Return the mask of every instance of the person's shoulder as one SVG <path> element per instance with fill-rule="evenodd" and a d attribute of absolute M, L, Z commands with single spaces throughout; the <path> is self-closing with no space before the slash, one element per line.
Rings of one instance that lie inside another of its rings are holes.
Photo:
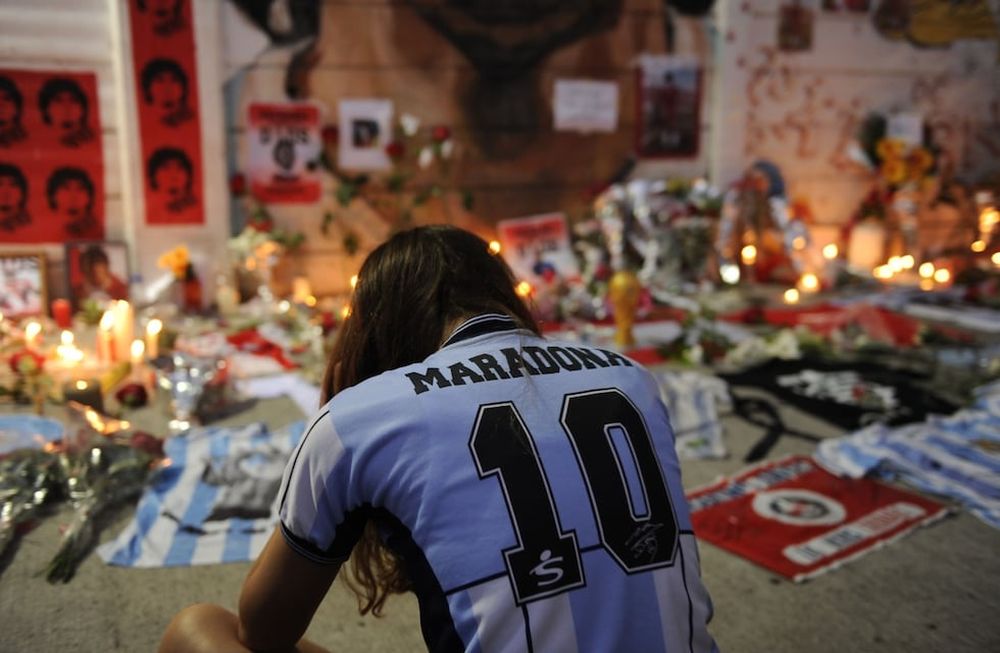
<path fill-rule="evenodd" d="M 420 363 L 410 366 L 389 370 L 339 392 L 330 400 L 324 408 L 338 424 L 362 424 L 366 426 L 365 430 L 370 432 L 380 425 L 388 425 L 397 421 L 403 416 L 414 414 L 417 409 L 415 405 L 416 399 L 412 384 L 406 376 L 406 373 L 420 368 Z"/>

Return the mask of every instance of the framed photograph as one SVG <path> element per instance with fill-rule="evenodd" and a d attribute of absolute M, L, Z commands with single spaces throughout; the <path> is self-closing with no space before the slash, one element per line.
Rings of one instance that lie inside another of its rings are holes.
<path fill-rule="evenodd" d="M 0 310 L 5 318 L 39 315 L 46 313 L 47 299 L 46 269 L 44 252 L 19 252 L 17 253 L 0 253 Z"/>
<path fill-rule="evenodd" d="M 638 71 L 638 103 L 637 154 L 643 158 L 692 158 L 698 156 L 700 136 L 701 70 L 695 58 L 666 55 L 646 55 L 640 57 Z"/>
<path fill-rule="evenodd" d="M 89 299 L 100 301 L 128 299 L 128 288 L 129 270 L 126 244 L 118 241 L 74 241 L 65 244 L 65 266 L 70 297 L 75 310 L 79 308 L 83 302 Z"/>
<path fill-rule="evenodd" d="M 392 127 L 393 105 L 392 100 L 370 99 L 351 99 L 339 101 L 339 133 L 338 162 L 341 168 L 353 170 L 385 170 L 391 168 L 391 162 L 385 149 L 394 137 Z"/>

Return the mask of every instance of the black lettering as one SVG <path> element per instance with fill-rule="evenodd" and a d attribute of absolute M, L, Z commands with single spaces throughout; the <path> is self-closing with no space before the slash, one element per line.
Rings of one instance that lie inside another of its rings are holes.
<path fill-rule="evenodd" d="M 564 348 L 552 346 L 546 348 L 549 353 L 557 362 L 562 368 L 568 371 L 573 371 L 580 370 L 582 366 L 581 362 L 569 354 Z"/>
<path fill-rule="evenodd" d="M 631 361 L 617 353 L 601 349 L 600 351 L 606 355 L 608 363 L 613 366 L 625 365 L 630 367 L 633 366 Z"/>
<path fill-rule="evenodd" d="M 456 386 L 465 384 L 465 379 L 469 379 L 474 383 L 478 383 L 484 381 L 483 377 L 477 374 L 460 362 L 449 366 L 449 370 L 451 371 L 451 383 Z"/>
<path fill-rule="evenodd" d="M 593 369 L 596 367 L 608 367 L 609 363 L 603 359 L 599 357 L 597 353 L 592 350 L 579 348 L 569 347 L 568 350 L 582 362 L 587 369 Z"/>
<path fill-rule="evenodd" d="M 478 367 L 484 379 L 491 381 L 499 379 L 509 379 L 510 375 L 506 372 L 492 355 L 488 354 L 481 354 L 468 359 Z"/>
<path fill-rule="evenodd" d="M 512 377 L 519 377 L 523 376 L 520 368 L 522 368 L 531 375 L 536 375 L 540 372 L 522 358 L 520 354 L 513 348 L 505 348 L 500 350 L 506 358 L 509 370 Z"/>
<path fill-rule="evenodd" d="M 537 368 L 539 373 L 544 374 L 550 374 L 559 372 L 559 366 L 551 356 L 544 349 L 534 346 L 525 346 L 524 351 L 525 355 L 530 358 Z"/>
<path fill-rule="evenodd" d="M 425 373 L 414 372 L 406 373 L 406 376 L 411 380 L 415 394 L 420 394 L 429 390 L 431 385 L 436 385 L 441 388 L 448 387 L 452 384 L 443 375 L 438 368 L 431 367 L 427 369 Z"/>

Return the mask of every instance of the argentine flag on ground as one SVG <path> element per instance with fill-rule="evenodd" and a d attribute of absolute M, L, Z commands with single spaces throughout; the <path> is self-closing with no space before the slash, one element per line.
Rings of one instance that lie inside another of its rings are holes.
<path fill-rule="evenodd" d="M 826 440 L 819 445 L 816 459 L 831 472 L 856 478 L 872 473 L 883 478 L 901 480 L 923 491 L 950 497 L 960 503 L 977 517 L 993 527 L 1000 528 L 1000 380 L 977 390 L 977 400 L 972 406 L 947 417 L 932 416 L 926 422 L 891 428 L 881 425 L 873 425 L 844 438 Z"/>
<path fill-rule="evenodd" d="M 210 428 L 191 430 L 187 435 L 167 439 L 164 452 L 171 463 L 156 475 L 140 501 L 134 519 L 116 539 L 99 547 L 97 552 L 105 562 L 113 565 L 139 567 L 164 567 L 248 561 L 257 557 L 277 523 L 276 501 L 284 467 L 302 435 L 305 424 L 301 421 L 276 431 L 269 431 L 262 423 L 236 428 Z"/>

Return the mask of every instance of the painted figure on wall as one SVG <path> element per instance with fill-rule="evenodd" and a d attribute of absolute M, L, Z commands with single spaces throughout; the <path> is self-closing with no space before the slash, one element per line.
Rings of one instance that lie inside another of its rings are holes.
<path fill-rule="evenodd" d="M 14 165 L 6 163 L 0 163 L 0 232 L 11 232 L 30 223 L 31 219 L 27 209 L 28 187 L 28 181 L 21 169 Z"/>
<path fill-rule="evenodd" d="M 70 147 L 78 147 L 96 137 L 88 124 L 89 116 L 89 109 L 87 96 L 77 82 L 67 78 L 55 77 L 48 80 L 42 87 L 38 95 L 38 106 L 45 123 L 57 130 L 61 144 Z"/>
<path fill-rule="evenodd" d="M 147 162 L 147 183 L 162 199 L 164 208 L 170 213 L 180 213 L 197 204 L 193 191 L 194 168 L 190 158 L 184 151 L 176 148 L 165 147 L 155 151 Z"/>
<path fill-rule="evenodd" d="M 0 147 L 8 147 L 26 138 L 27 134 L 22 124 L 21 120 L 23 109 L 23 96 L 14 81 L 5 76 L 0 76 Z"/>
<path fill-rule="evenodd" d="M 167 37 L 185 28 L 186 25 L 182 11 L 182 0 L 136 0 L 140 12 L 148 13 L 155 33 L 162 37 Z"/>
<path fill-rule="evenodd" d="M 158 112 L 160 122 L 166 126 L 174 127 L 193 118 L 194 114 L 189 105 L 188 91 L 189 87 L 188 77 L 181 66 L 174 60 L 162 58 L 150 60 L 144 67 L 141 76 L 142 90 L 144 102 Z"/>
<path fill-rule="evenodd" d="M 95 186 L 89 175 L 84 170 L 74 167 L 63 167 L 55 170 L 49 177 L 46 184 L 46 197 L 49 207 L 62 222 L 64 232 L 74 238 L 99 238 L 101 234 L 101 226 L 94 212 L 95 196 Z"/>

